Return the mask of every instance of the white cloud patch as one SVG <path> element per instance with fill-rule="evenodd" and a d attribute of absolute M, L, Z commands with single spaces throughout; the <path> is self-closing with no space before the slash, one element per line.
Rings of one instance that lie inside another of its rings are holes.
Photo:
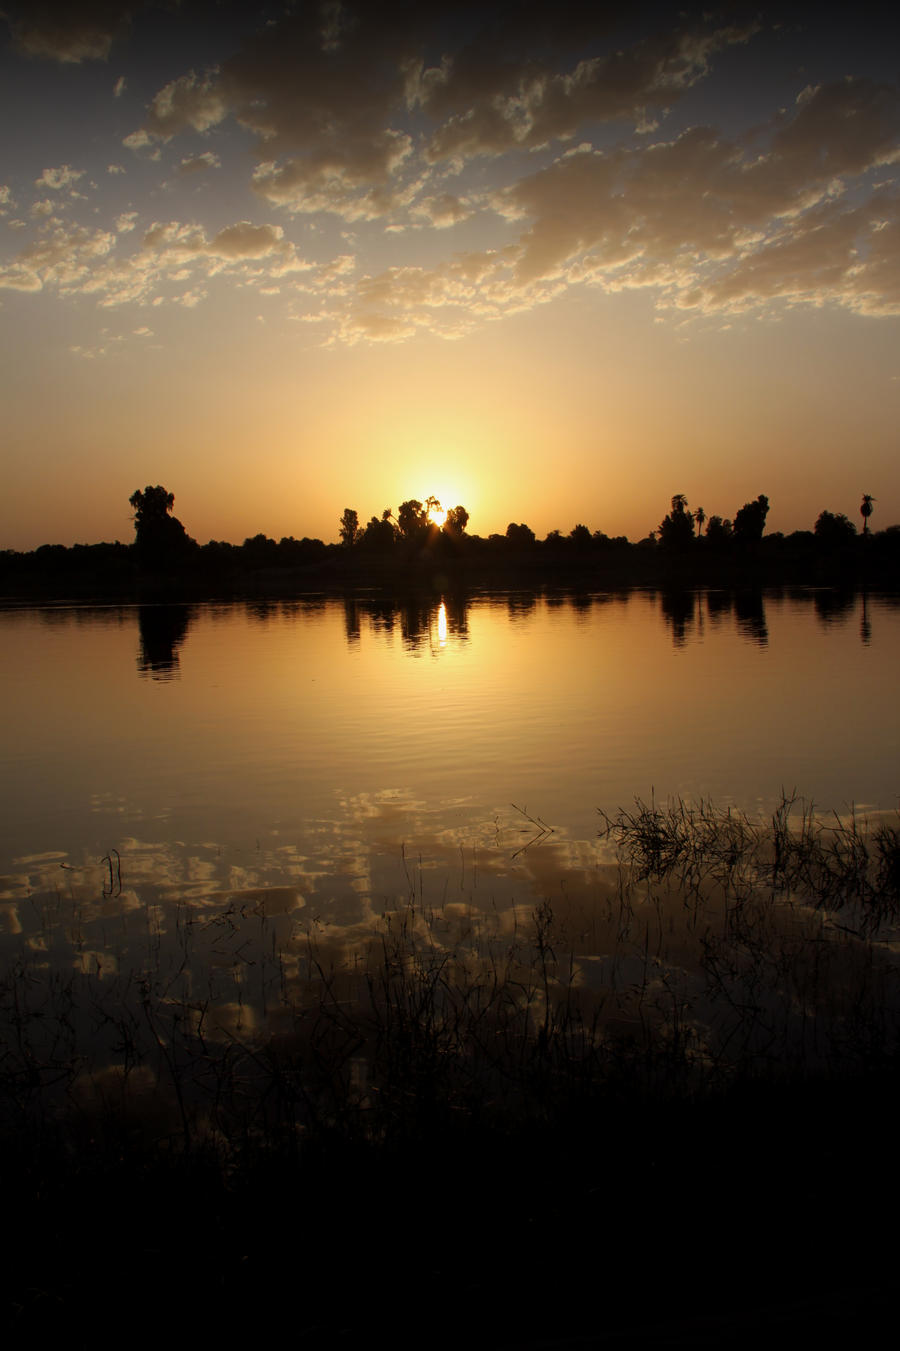
<path fill-rule="evenodd" d="M 473 213 L 473 209 L 465 200 L 454 194 L 447 192 L 443 192 L 421 199 L 412 209 L 412 214 L 438 229 L 448 228 L 469 218 Z"/>
<path fill-rule="evenodd" d="M 188 129 L 204 132 L 223 120 L 227 114 L 227 106 L 216 77 L 218 72 L 213 71 L 200 78 L 193 72 L 172 81 L 157 93 L 150 103 L 147 119 L 142 130 L 145 134 L 167 140 L 173 136 Z"/>
<path fill-rule="evenodd" d="M 134 231 L 137 212 L 125 212 L 116 218 L 116 233 L 58 226 L 25 248 L 6 267 L 0 267 L 0 288 L 34 291 L 55 287 L 62 295 L 94 296 L 103 308 L 129 303 L 174 303 L 192 309 L 208 295 L 204 283 L 220 275 L 235 282 L 274 283 L 286 277 L 313 271 L 313 264 L 302 258 L 279 225 L 257 225 L 244 221 L 223 228 L 210 237 L 202 226 L 174 221 L 153 223 L 143 236 L 136 250 L 124 255 L 116 254 L 117 241 Z"/>
<path fill-rule="evenodd" d="M 177 173 L 181 176 L 190 176 L 194 174 L 221 167 L 221 161 L 217 155 L 210 151 L 183 157 L 177 167 Z"/>
<path fill-rule="evenodd" d="M 114 235 L 102 230 L 89 231 L 81 227 L 70 228 L 59 226 L 23 249 L 11 265 L 0 269 L 0 286 L 19 290 L 36 291 L 54 285 L 66 294 L 77 289 L 90 277 L 98 262 L 108 255 L 114 244 Z"/>
<path fill-rule="evenodd" d="M 74 170 L 67 164 L 54 168 L 45 168 L 40 178 L 35 181 L 35 186 L 52 190 L 61 190 L 69 187 L 84 176 L 84 171 Z"/>

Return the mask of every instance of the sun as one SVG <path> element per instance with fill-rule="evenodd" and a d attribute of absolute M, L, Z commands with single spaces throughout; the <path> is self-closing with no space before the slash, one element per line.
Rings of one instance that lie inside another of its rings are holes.
<path fill-rule="evenodd" d="M 437 506 L 433 506 L 428 509 L 427 518 L 429 522 L 441 528 L 446 520 L 447 511 L 441 507 Z"/>

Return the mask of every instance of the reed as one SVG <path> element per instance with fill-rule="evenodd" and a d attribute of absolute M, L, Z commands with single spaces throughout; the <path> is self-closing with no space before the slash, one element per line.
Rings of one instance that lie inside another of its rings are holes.
<path fill-rule="evenodd" d="M 560 1119 L 610 1093 L 690 1094 L 755 1076 L 807 1078 L 821 1073 L 863 1073 L 896 1060 L 900 1022 L 896 961 L 890 943 L 900 904 L 900 834 L 891 822 L 869 826 L 854 816 L 822 822 L 808 805 L 786 796 L 767 823 L 703 802 L 643 803 L 602 819 L 601 848 L 613 854 L 614 881 L 598 899 L 588 934 L 577 934 L 558 901 L 540 900 L 526 923 L 459 905 L 430 909 L 422 903 L 421 881 L 411 876 L 408 902 L 361 933 L 345 936 L 315 924 L 279 950 L 268 939 L 265 914 L 242 916 L 230 905 L 216 921 L 242 956 L 228 997 L 192 994 L 196 936 L 184 922 L 180 961 L 166 969 L 150 926 L 145 970 L 110 976 L 96 969 L 50 976 L 21 958 L 0 980 L 0 1130 L 99 1132 L 172 1153 L 214 1148 L 228 1168 L 247 1150 L 304 1149 L 318 1136 L 381 1142 L 464 1122 L 499 1128 Z M 247 923 L 256 925 L 256 959 L 248 959 Z"/>
<path fill-rule="evenodd" d="M 798 1234 L 811 1255 L 827 1225 L 872 1223 L 883 1204 L 881 1191 L 819 1192 L 836 1152 L 859 1158 L 895 1091 L 900 1051 L 900 991 L 896 942 L 900 838 L 889 820 L 820 819 L 810 805 L 786 796 L 767 822 L 703 802 L 642 803 L 601 820 L 597 889 L 588 915 L 556 896 L 539 898 L 529 913 L 499 913 L 464 902 L 429 907 L 420 875 L 410 871 L 407 901 L 352 935 L 315 923 L 278 941 L 263 908 L 227 904 L 202 926 L 180 913 L 175 957 L 167 959 L 150 915 L 142 968 L 110 974 L 99 963 L 53 976 L 21 956 L 0 979 L 0 1123 L 9 1211 L 22 1216 L 23 1241 L 8 1272 L 7 1321 L 15 1328 L 70 1325 L 89 1267 L 34 1269 L 29 1255 L 72 1214 L 119 1279 L 123 1309 L 132 1283 L 110 1235 L 122 1230 L 107 1208 L 122 1193 L 147 1263 L 163 1261 L 181 1207 L 201 1215 L 210 1253 L 191 1249 L 193 1278 L 220 1292 L 216 1326 L 253 1330 L 255 1319 L 224 1295 L 246 1279 L 245 1259 L 292 1282 L 300 1260 L 329 1308 L 341 1309 L 351 1229 L 367 1234 L 367 1264 L 352 1277 L 374 1301 L 402 1269 L 407 1314 L 438 1346 L 472 1336 L 460 1309 L 474 1309 L 482 1340 L 501 1345 L 557 1327 L 550 1308 L 514 1315 L 497 1291 L 522 1282 L 521 1242 L 540 1265 L 545 1290 L 571 1281 L 572 1326 L 584 1335 L 604 1289 L 606 1326 L 620 1328 L 629 1316 L 616 1301 L 646 1300 L 640 1253 L 649 1224 L 670 1255 L 654 1287 L 670 1318 L 683 1309 L 692 1249 L 706 1268 L 705 1308 L 746 1307 L 748 1272 L 781 1300 L 798 1278 L 827 1299 L 820 1266 L 787 1245 Z M 490 1236 L 492 1276 L 458 1288 L 459 1274 L 430 1234 L 433 1222 L 458 1254 L 481 1228 Z M 235 955 L 228 989 L 198 979 L 204 939 Z M 321 1308 L 298 1311 L 298 1339 L 317 1346 L 339 1328 Z M 446 1311 L 448 1342 L 432 1326 L 435 1303 Z M 773 1219 L 786 1196 L 794 1197 L 790 1227 Z M 725 1201 L 730 1187 L 742 1196 L 739 1215 Z"/>

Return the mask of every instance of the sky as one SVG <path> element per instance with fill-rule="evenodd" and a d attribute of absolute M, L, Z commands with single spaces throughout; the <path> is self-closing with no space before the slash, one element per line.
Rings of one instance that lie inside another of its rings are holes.
<path fill-rule="evenodd" d="M 580 524 L 637 541 L 658 525 L 674 494 L 725 518 L 762 492 L 770 498 L 769 530 L 810 529 L 822 508 L 858 518 L 861 494 L 874 495 L 873 530 L 900 521 L 900 31 L 875 9 L 773 8 L 536 4 L 218 3 L 214 0 L 0 0 L 0 326 L 5 490 L 0 501 L 0 549 L 134 538 L 129 495 L 156 482 L 175 494 L 175 513 L 198 541 L 265 535 L 335 539 L 345 506 L 365 521 L 411 497 L 467 506 L 470 532 L 486 535 L 523 520 L 540 536 Z"/>

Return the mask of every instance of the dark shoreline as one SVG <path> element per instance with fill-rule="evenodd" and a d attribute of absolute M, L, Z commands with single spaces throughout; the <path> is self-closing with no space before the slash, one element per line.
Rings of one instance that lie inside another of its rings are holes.
<path fill-rule="evenodd" d="M 112 600 L 192 600 L 297 596 L 312 590 L 339 593 L 361 589 L 440 593 L 483 588 L 564 587 L 572 589 L 689 588 L 749 588 L 791 586 L 827 586 L 879 590 L 900 589 L 900 526 L 827 548 L 812 532 L 768 536 L 753 543 L 710 547 L 706 540 L 695 540 L 688 550 L 673 551 L 655 541 L 636 544 L 608 539 L 536 541 L 524 547 L 503 537 L 448 539 L 441 534 L 430 548 L 408 549 L 397 546 L 387 555 L 313 541 L 265 541 L 265 548 L 250 540 L 243 546 L 195 545 L 174 565 L 142 566 L 134 545 L 46 546 L 31 553 L 0 552 L 0 598 L 13 601 L 77 599 Z"/>

